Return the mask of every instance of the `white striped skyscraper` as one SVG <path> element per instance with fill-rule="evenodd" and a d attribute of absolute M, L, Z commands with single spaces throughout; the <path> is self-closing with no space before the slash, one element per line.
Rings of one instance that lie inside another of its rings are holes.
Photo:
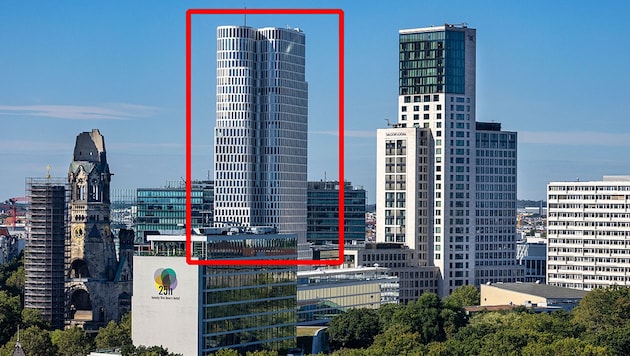
<path fill-rule="evenodd" d="M 308 89 L 305 77 L 305 35 L 300 29 L 264 28 L 259 29 L 243 26 L 222 26 L 217 29 L 217 110 L 215 136 L 215 223 L 228 223 L 249 226 L 275 226 L 279 232 L 297 233 L 299 243 L 306 243 L 307 147 L 307 123 Z"/>

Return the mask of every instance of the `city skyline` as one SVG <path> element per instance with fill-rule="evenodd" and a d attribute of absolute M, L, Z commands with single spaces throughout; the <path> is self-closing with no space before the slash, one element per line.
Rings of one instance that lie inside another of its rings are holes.
<path fill-rule="evenodd" d="M 544 199 L 548 181 L 593 180 L 605 175 L 624 175 L 630 123 L 623 120 L 630 112 L 624 104 L 623 86 L 630 73 L 623 60 L 628 56 L 630 39 L 622 37 L 626 4 L 611 2 L 606 6 L 547 4 L 538 1 L 527 5 L 456 2 L 448 4 L 406 4 L 404 13 L 394 3 L 365 6 L 343 1 L 309 2 L 268 1 L 255 7 L 279 8 L 294 7 L 342 8 L 345 12 L 346 149 L 345 178 L 367 189 L 369 203 L 375 202 L 376 130 L 396 118 L 398 30 L 465 21 L 478 30 L 477 67 L 477 121 L 501 122 L 505 130 L 519 132 L 518 199 Z M 24 195 L 25 177 L 45 177 L 47 164 L 52 165 L 51 176 L 64 177 L 72 150 L 72 138 L 79 132 L 99 128 L 108 139 L 113 189 L 161 186 L 168 180 L 184 177 L 185 69 L 185 13 L 188 8 L 209 7 L 205 2 L 149 6 L 145 3 L 116 6 L 76 3 L 64 9 L 43 2 L 36 4 L 4 4 L 0 6 L 0 38 L 5 48 L 1 56 L 0 115 L 5 131 L 3 154 L 0 163 L 6 173 L 0 178 L 0 200 Z M 309 96 L 309 180 L 336 179 L 337 162 L 324 159 L 336 155 L 336 143 L 335 71 L 330 69 L 338 54 L 325 51 L 336 46 L 336 18 L 284 16 L 247 17 L 247 25 L 301 27 L 307 35 L 307 78 L 311 92 Z M 195 84 L 213 76 L 215 57 L 209 45 L 206 69 L 193 82 L 193 104 L 208 101 L 192 108 L 196 127 L 193 146 L 200 154 L 193 163 L 193 178 L 204 179 L 211 175 L 214 84 L 210 81 L 209 91 Z M 213 43 L 217 24 L 241 25 L 245 19 L 235 16 L 197 23 L 194 41 Z M 193 58 L 194 69 L 201 63 Z"/>

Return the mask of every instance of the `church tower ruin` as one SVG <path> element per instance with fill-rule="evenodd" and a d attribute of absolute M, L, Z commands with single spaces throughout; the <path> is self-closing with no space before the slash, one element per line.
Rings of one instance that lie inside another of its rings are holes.
<path fill-rule="evenodd" d="M 67 310 L 66 325 L 78 325 L 87 330 L 95 330 L 113 320 L 118 321 L 124 313 L 129 311 L 132 288 L 132 281 L 133 231 L 121 230 L 119 234 L 119 252 L 117 256 L 114 236 L 110 227 L 110 187 L 111 175 L 107 161 L 104 138 L 96 128 L 90 132 L 80 133 L 77 137 L 73 157 L 68 174 L 70 194 L 69 213 L 69 238 L 66 244 L 68 257 L 66 271 Z"/>

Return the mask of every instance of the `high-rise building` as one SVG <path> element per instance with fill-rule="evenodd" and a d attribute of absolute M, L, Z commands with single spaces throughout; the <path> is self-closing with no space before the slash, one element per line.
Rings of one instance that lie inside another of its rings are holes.
<path fill-rule="evenodd" d="M 521 281 L 524 276 L 523 266 L 518 263 L 517 255 L 517 241 L 519 237 L 517 230 L 517 200 L 516 196 L 517 186 L 517 132 L 501 131 L 501 123 L 493 123 L 477 122 L 475 136 L 475 154 L 476 158 L 475 177 L 475 285 L 480 285 L 489 282 L 512 282 Z"/>
<path fill-rule="evenodd" d="M 307 241 L 314 244 L 339 244 L 339 181 L 318 181 L 316 182 L 308 182 L 307 211 Z M 344 182 L 344 241 L 348 244 L 365 241 L 365 232 L 366 192 L 361 186 L 352 186 L 352 182 Z"/>
<path fill-rule="evenodd" d="M 272 226 L 282 233 L 296 233 L 303 250 L 306 242 L 307 148 L 307 83 L 305 79 L 305 35 L 300 29 L 272 28 L 254 28 L 243 26 L 220 26 L 217 30 L 217 107 L 215 135 L 215 225 L 222 224 L 253 226 Z"/>
<path fill-rule="evenodd" d="M 113 235 L 110 226 L 110 185 L 111 175 L 107 161 L 104 138 L 96 128 L 90 132 L 83 132 L 77 136 L 73 157 L 68 174 L 70 195 L 69 208 L 69 241 L 67 245 L 67 269 L 65 286 L 67 295 L 67 310 L 66 323 L 70 325 L 78 325 L 87 330 L 95 330 L 106 325 L 111 320 L 119 320 L 124 313 L 129 311 L 131 306 L 132 280 L 133 232 L 122 228 L 119 233 L 119 251 L 117 255 Z"/>
<path fill-rule="evenodd" d="M 613 285 L 630 286 L 630 261 L 628 254 L 630 243 L 630 176 L 604 176 L 602 181 L 552 182 L 548 184 L 547 192 L 548 215 L 547 220 L 547 284 L 557 286 L 587 290 Z"/>
<path fill-rule="evenodd" d="M 24 264 L 25 276 L 24 307 L 39 310 L 43 318 L 48 321 L 53 329 L 60 329 L 64 328 L 65 308 L 65 291 L 64 286 L 66 259 L 67 183 L 61 179 L 28 178 L 26 187 L 29 204 L 27 215 L 28 235 L 28 241 L 25 249 Z"/>
<path fill-rule="evenodd" d="M 388 128 L 377 131 L 377 242 L 400 242 L 415 250 L 420 266 L 435 266 L 439 268 L 438 291 L 439 295 L 447 295 L 459 286 L 480 283 L 482 278 L 475 278 L 477 258 L 482 266 L 493 266 L 491 281 L 513 282 L 516 278 L 516 228 L 504 229 L 516 215 L 516 134 L 500 132 L 500 125 L 477 123 L 475 119 L 475 101 L 476 31 L 466 26 L 445 25 L 434 27 L 400 30 L 399 35 L 399 85 L 398 120 Z M 505 146 L 477 150 L 477 141 L 484 139 L 488 134 L 498 146 L 505 139 Z M 486 178 L 495 183 L 488 192 L 478 191 L 477 180 L 485 183 Z M 477 221 L 484 214 L 511 214 L 500 220 L 490 219 Z M 487 153 L 493 158 L 478 164 L 488 171 L 477 172 L 478 158 L 484 158 Z M 492 243 L 492 254 L 476 255 L 477 249 L 485 248 Z"/>

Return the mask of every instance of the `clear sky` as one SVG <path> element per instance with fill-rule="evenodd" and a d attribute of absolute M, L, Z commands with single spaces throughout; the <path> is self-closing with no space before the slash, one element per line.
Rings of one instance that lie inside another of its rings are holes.
<path fill-rule="evenodd" d="M 98 127 L 105 138 L 114 189 L 163 186 L 168 180 L 178 180 L 185 175 L 185 11 L 190 8 L 232 7 L 265 8 L 340 8 L 345 11 L 346 179 L 367 189 L 369 202 L 375 201 L 375 131 L 397 116 L 398 29 L 464 22 L 477 30 L 477 120 L 501 122 L 503 129 L 519 132 L 518 191 L 519 199 L 544 199 L 547 181 L 600 179 L 604 175 L 630 175 L 630 69 L 629 2 L 625 1 L 430 1 L 249 1 L 186 1 L 128 1 L 0 2 L 0 200 L 24 195 L 25 177 L 44 177 L 49 163 L 52 176 L 66 176 L 77 134 Z M 336 90 L 336 19 L 332 16 L 291 16 L 247 17 L 248 26 L 301 27 L 307 36 L 307 78 L 309 85 L 309 180 L 337 179 L 336 126 L 337 117 Z M 212 166 L 212 133 L 214 125 L 214 89 L 216 26 L 222 24 L 243 24 L 242 16 L 193 17 L 193 177 L 206 179 Z"/>

